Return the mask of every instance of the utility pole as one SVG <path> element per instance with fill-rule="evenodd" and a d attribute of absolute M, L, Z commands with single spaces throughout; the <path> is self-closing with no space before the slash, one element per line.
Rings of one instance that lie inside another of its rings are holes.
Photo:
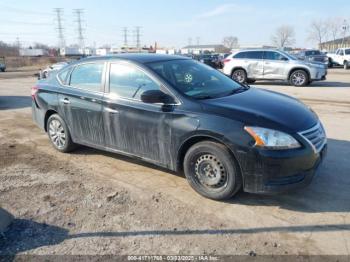
<path fill-rule="evenodd" d="M 347 22 L 347 20 L 344 20 L 342 27 L 343 33 L 342 47 L 345 47 L 346 43 L 345 42 L 346 34 L 349 28 L 349 26 Z"/>
<path fill-rule="evenodd" d="M 196 37 L 196 45 L 198 46 L 200 43 L 200 37 Z"/>
<path fill-rule="evenodd" d="M 137 26 L 135 28 L 135 32 L 134 30 L 135 33 L 136 47 L 139 51 L 141 47 L 141 42 L 140 38 L 141 34 L 140 33 L 140 29 L 143 27 Z"/>
<path fill-rule="evenodd" d="M 124 47 L 127 47 L 128 45 L 128 29 L 127 27 L 123 27 L 122 29 L 123 37 Z"/>
<path fill-rule="evenodd" d="M 57 25 L 56 29 L 58 33 L 58 45 L 60 48 L 64 48 L 65 46 L 65 40 L 63 32 L 64 28 L 63 27 L 62 18 L 63 12 L 63 8 L 54 8 L 53 10 L 56 16 L 55 17 L 56 21 L 57 19 Z"/>
<path fill-rule="evenodd" d="M 77 21 L 77 26 L 78 40 L 78 44 L 80 48 L 84 48 L 84 41 L 83 30 L 84 30 L 82 26 L 82 21 L 83 23 L 82 16 L 84 12 L 84 9 L 74 9 L 73 11 L 77 18 L 76 23 Z"/>
<path fill-rule="evenodd" d="M 188 40 L 188 45 L 191 46 L 192 44 L 192 37 L 189 37 Z"/>

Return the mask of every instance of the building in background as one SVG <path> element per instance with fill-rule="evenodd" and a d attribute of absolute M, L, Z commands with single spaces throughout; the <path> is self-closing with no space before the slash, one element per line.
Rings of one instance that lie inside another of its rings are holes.
<path fill-rule="evenodd" d="M 324 42 L 319 45 L 319 49 L 323 51 L 326 51 L 331 52 L 336 50 L 339 48 L 350 48 L 350 36 L 344 38 L 340 38 L 335 40 Z"/>
<path fill-rule="evenodd" d="M 212 53 L 226 53 L 230 51 L 231 50 L 227 48 L 223 45 L 219 44 L 215 44 L 211 45 L 189 45 L 182 48 L 181 49 L 181 53 L 184 54 L 193 54 Z"/>
<path fill-rule="evenodd" d="M 20 56 L 31 57 L 47 56 L 49 55 L 47 50 L 43 49 L 29 48 L 20 48 L 19 50 L 19 54 Z"/>

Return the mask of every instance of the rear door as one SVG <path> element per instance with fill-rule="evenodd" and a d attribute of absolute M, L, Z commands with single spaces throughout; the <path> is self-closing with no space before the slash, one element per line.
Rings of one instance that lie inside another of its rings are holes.
<path fill-rule="evenodd" d="M 73 68 L 70 75 L 67 80 L 67 84 L 62 86 L 59 91 L 59 104 L 60 110 L 69 128 L 74 142 L 90 145 L 104 146 L 104 133 L 102 117 L 102 106 L 105 62 L 89 62 L 87 63 L 79 64 Z"/>
<path fill-rule="evenodd" d="M 278 80 L 282 80 L 287 78 L 286 65 L 289 61 L 289 59 L 283 55 L 278 52 L 274 51 L 264 51 L 263 73 L 263 78 L 266 79 L 274 80 L 274 79 Z"/>
<path fill-rule="evenodd" d="M 259 79 L 263 77 L 263 51 L 248 51 L 250 52 L 246 52 L 245 63 L 246 64 L 245 66 L 247 73 L 247 77 L 250 78 L 255 79 Z"/>

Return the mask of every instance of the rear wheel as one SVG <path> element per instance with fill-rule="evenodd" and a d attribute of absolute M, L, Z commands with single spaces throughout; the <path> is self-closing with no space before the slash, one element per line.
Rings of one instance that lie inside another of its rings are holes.
<path fill-rule="evenodd" d="M 238 192 L 242 186 L 242 180 L 235 160 L 227 148 L 223 145 L 215 142 L 206 141 L 193 145 L 187 152 L 184 159 L 184 172 L 189 183 L 194 190 L 205 197 L 216 200 L 222 200 L 230 198 Z"/>
<path fill-rule="evenodd" d="M 237 69 L 232 72 L 231 78 L 237 82 L 241 83 L 242 84 L 246 82 L 247 80 L 247 75 L 245 71 L 246 70 L 241 69 Z"/>
<path fill-rule="evenodd" d="M 303 70 L 297 70 L 293 72 L 292 73 L 290 76 L 290 84 L 296 86 L 304 86 L 308 85 L 309 81 L 309 77 L 307 73 Z"/>
<path fill-rule="evenodd" d="M 47 132 L 50 140 L 55 149 L 61 152 L 69 152 L 73 150 L 76 146 L 73 142 L 70 135 L 68 128 L 63 119 L 57 114 L 52 114 L 49 118 L 47 122 Z"/>

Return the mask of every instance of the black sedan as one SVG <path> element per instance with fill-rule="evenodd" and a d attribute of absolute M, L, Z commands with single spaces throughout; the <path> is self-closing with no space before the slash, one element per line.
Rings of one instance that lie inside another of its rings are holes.
<path fill-rule="evenodd" d="M 232 197 L 242 188 L 245 192 L 260 193 L 274 193 L 307 185 L 311 180 L 326 151 L 326 138 L 324 130 L 316 114 L 298 100 L 284 95 L 239 84 L 216 70 L 196 61 L 184 57 L 148 54 L 125 54 L 115 56 L 84 59 L 69 65 L 47 79 L 39 81 L 32 89 L 32 101 L 33 118 L 38 125 L 47 132 L 52 145 L 61 152 L 69 152 L 79 144 L 138 158 L 178 172 L 184 172 L 191 186 L 201 195 L 214 199 L 226 199 Z"/>

